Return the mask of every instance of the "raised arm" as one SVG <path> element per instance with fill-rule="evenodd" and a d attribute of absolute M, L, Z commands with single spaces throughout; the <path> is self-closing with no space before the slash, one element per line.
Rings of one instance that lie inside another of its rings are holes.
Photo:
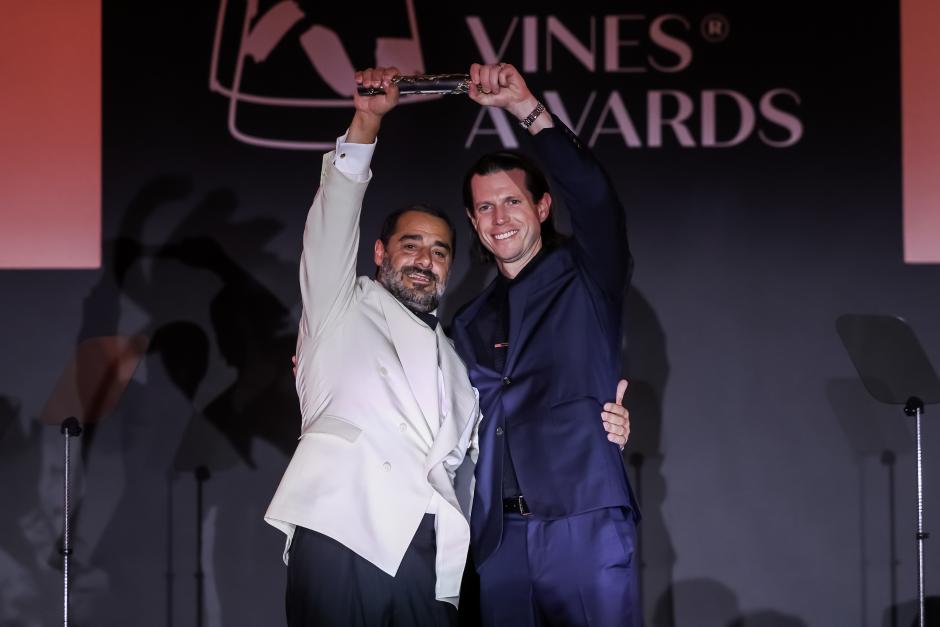
<path fill-rule="evenodd" d="M 593 155 L 567 127 L 556 121 L 556 126 L 539 133 L 533 137 L 536 153 L 552 179 L 556 198 L 560 195 L 569 212 L 573 236 L 578 245 L 577 249 L 592 278 L 613 301 L 621 300 L 632 269 L 632 258 L 629 248 L 626 221 L 624 209 L 608 176 Z"/>
<path fill-rule="evenodd" d="M 551 115 L 531 92 L 520 73 L 510 64 L 481 65 L 473 64 L 470 69 L 471 84 L 469 90 L 469 97 L 482 105 L 500 107 L 517 120 L 531 135 L 537 157 L 553 180 L 553 192 L 562 198 L 570 214 L 573 233 L 580 253 L 597 284 L 613 299 L 619 299 L 629 278 L 631 261 L 627 238 L 624 210 L 608 177 L 593 155 L 569 129 Z"/>
<path fill-rule="evenodd" d="M 303 250 L 300 267 L 300 281 L 303 310 L 301 333 L 314 337 L 346 311 L 353 297 L 356 275 L 356 260 L 359 242 L 359 223 L 363 197 L 371 177 L 370 162 L 383 116 L 397 104 L 399 93 L 391 78 L 400 72 L 395 68 L 375 68 L 356 72 L 355 82 L 368 86 L 383 86 L 385 93 L 372 96 L 354 96 L 355 113 L 346 134 L 337 141 L 337 150 L 324 154 L 319 188 L 308 214 L 303 237 Z"/>

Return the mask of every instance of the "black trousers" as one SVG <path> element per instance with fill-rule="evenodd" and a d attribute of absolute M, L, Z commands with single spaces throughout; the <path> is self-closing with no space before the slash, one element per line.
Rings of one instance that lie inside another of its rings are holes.
<path fill-rule="evenodd" d="M 452 604 L 435 600 L 435 563 L 436 547 L 433 515 L 425 515 L 407 551 L 395 577 L 390 576 L 340 543 L 322 534 L 300 527 L 296 528 L 289 552 L 286 601 L 287 625 L 293 627 L 456 627 L 458 614 Z"/>

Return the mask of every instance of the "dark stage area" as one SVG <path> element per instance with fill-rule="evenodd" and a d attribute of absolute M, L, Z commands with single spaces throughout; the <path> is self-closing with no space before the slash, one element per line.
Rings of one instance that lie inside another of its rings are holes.
<path fill-rule="evenodd" d="M 465 73 L 473 61 L 513 63 L 552 113 L 571 127 L 604 165 L 624 205 L 636 271 L 624 307 L 621 353 L 633 434 L 622 456 L 643 512 L 637 554 L 645 626 L 654 627 L 911 627 L 917 608 L 916 420 L 867 389 L 836 320 L 847 313 L 902 317 L 911 328 L 926 358 L 940 368 L 940 233 L 940 195 L 921 196 L 936 176 L 940 143 L 909 153 L 910 141 L 938 137 L 936 113 L 905 117 L 906 105 L 926 102 L 901 80 L 939 82 L 904 70 L 903 14 L 940 31 L 940 15 L 926 2 L 849 3 L 717 1 L 539 3 L 394 1 L 375 4 L 249 1 L 138 3 L 76 0 L 14 10 L 4 32 L 29 33 L 0 59 L 3 100 L 12 99 L 0 158 L 0 275 L 0 627 L 56 625 L 62 618 L 63 414 L 94 363 L 122 364 L 99 376 L 120 379 L 111 398 L 100 392 L 100 417 L 71 440 L 70 621 L 74 626 L 247 627 L 284 624 L 284 536 L 262 519 L 300 436 L 300 412 L 291 367 L 302 309 L 297 273 L 306 214 L 319 184 L 320 161 L 353 116 L 347 83 L 353 68 L 398 64 L 405 73 Z M 457 254 L 439 314 L 444 325 L 494 277 L 494 269 L 474 261 L 460 187 L 465 171 L 484 151 L 532 148 L 515 121 L 457 95 L 406 98 L 383 122 L 362 214 L 358 274 L 374 275 L 373 246 L 386 213 L 417 201 L 441 207 L 458 225 Z M 922 419 L 923 505 L 927 533 L 940 522 L 940 410 L 928 390 Z M 929 624 L 940 625 L 937 536 L 923 543 Z M 61 64 L 96 44 L 101 56 L 74 85 Z M 80 30 L 65 5 L 99 27 Z M 922 49 L 937 76 L 940 50 Z M 126 338 L 84 351 L 88 339 Z M 566 207 L 557 206 L 561 231 L 571 226 Z"/>

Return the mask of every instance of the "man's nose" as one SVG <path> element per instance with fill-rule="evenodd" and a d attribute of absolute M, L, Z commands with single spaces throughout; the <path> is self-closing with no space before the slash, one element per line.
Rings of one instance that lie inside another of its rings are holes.
<path fill-rule="evenodd" d="M 415 265 L 422 268 L 427 268 L 431 267 L 431 259 L 430 250 L 425 248 L 421 248 L 415 256 Z"/>
<path fill-rule="evenodd" d="M 507 219 L 507 212 L 502 206 L 498 205 L 494 209 L 494 222 L 497 224 L 503 224 Z"/>

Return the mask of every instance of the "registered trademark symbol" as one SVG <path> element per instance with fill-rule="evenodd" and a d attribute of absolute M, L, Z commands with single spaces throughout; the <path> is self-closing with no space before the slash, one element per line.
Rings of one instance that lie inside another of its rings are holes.
<path fill-rule="evenodd" d="M 706 41 L 713 43 L 721 42 L 727 38 L 730 31 L 730 24 L 727 18 L 720 14 L 714 13 L 705 16 L 702 20 L 700 29 L 703 37 Z"/>

